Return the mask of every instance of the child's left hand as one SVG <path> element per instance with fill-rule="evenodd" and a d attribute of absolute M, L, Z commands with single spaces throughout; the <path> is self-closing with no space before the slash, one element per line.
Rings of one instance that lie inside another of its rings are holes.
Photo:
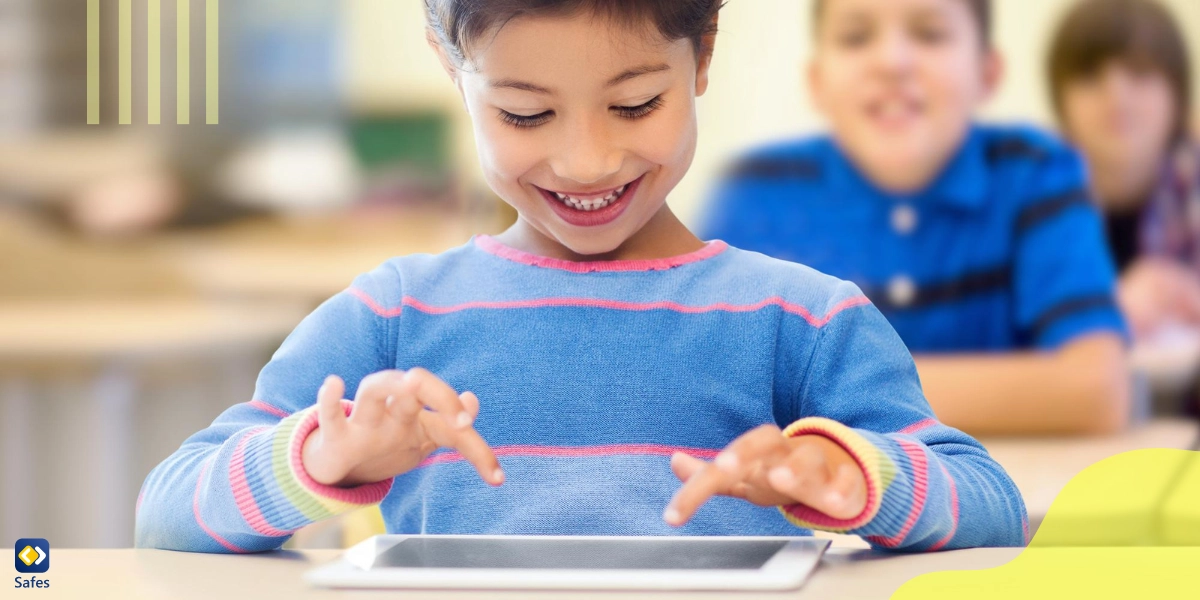
<path fill-rule="evenodd" d="M 836 519 L 852 519 L 861 514 L 867 503 L 866 480 L 856 461 L 838 444 L 822 436 L 810 435 L 786 438 L 775 425 L 762 425 L 739 437 L 721 452 L 712 463 L 678 452 L 671 457 L 671 469 L 684 484 L 664 511 L 664 520 L 674 526 L 682 526 L 713 495 L 724 495 L 740 498 L 760 506 L 774 506 L 801 503 Z"/>

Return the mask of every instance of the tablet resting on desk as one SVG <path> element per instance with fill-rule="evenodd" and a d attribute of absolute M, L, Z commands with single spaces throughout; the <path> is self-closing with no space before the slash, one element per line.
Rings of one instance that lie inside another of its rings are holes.
<path fill-rule="evenodd" d="M 799 588 L 820 560 L 830 541 L 805 537 L 688 537 L 391 535 L 379 535 L 350 548 L 339 561 L 305 573 L 306 581 L 317 586 L 362 588 L 555 589 L 724 590 L 779 590 Z"/>

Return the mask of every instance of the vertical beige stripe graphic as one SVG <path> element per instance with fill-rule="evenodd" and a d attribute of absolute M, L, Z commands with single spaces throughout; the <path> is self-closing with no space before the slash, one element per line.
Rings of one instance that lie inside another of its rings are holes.
<path fill-rule="evenodd" d="M 132 21 L 131 0 L 120 0 L 119 5 L 119 124 L 126 125 L 132 123 Z"/>
<path fill-rule="evenodd" d="M 207 0 L 206 10 L 206 123 L 212 125 L 219 123 L 219 0 Z"/>
<path fill-rule="evenodd" d="M 160 0 L 147 0 L 147 38 L 148 42 L 147 79 L 148 124 L 157 125 L 161 123 L 161 7 Z"/>
<path fill-rule="evenodd" d="M 177 123 L 183 125 L 190 124 L 190 0 L 177 0 Z"/>
<path fill-rule="evenodd" d="M 99 0 L 87 0 L 87 124 L 92 125 L 99 124 L 100 120 L 99 84 L 100 34 Z"/>

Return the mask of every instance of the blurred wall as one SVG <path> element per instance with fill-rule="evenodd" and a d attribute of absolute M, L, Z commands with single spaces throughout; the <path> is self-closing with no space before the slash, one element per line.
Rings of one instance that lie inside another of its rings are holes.
<path fill-rule="evenodd" d="M 710 91 L 700 100 L 701 142 L 692 171 L 676 190 L 670 202 L 685 221 L 694 225 L 701 213 L 705 194 L 727 160 L 741 149 L 772 139 L 820 129 L 821 121 L 808 102 L 802 83 L 802 70 L 809 51 L 809 3 L 805 0 L 731 0 L 722 14 L 722 31 L 714 63 Z M 458 147 L 465 165 L 475 165 L 468 126 L 453 89 L 425 42 L 422 3 L 418 1 L 359 0 L 347 4 L 347 86 L 352 102 L 361 106 L 436 105 L 450 108 L 459 120 Z M 1046 94 L 1042 64 L 1050 36 L 1061 15 L 1075 0 L 996 0 L 997 38 L 1008 64 L 1007 78 L 999 94 L 984 112 L 987 117 L 1006 120 L 1023 119 L 1051 125 L 1052 116 Z M 1196 0 L 1163 0 L 1173 11 L 1188 33 L 1196 64 L 1200 66 L 1200 3 Z M 1196 96 L 1200 98 L 1200 75 L 1198 71 Z"/>

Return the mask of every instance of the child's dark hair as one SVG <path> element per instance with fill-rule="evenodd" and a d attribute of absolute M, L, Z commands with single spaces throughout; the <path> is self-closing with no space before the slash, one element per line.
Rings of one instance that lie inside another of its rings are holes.
<path fill-rule="evenodd" d="M 1180 141 L 1187 136 L 1192 104 L 1191 70 L 1185 38 L 1166 7 L 1153 0 L 1084 0 L 1075 6 L 1062 21 L 1051 45 L 1047 72 L 1053 105 L 1062 119 L 1064 89 L 1071 81 L 1094 74 L 1112 60 L 1125 61 L 1138 68 L 1146 68 L 1163 73 L 1173 90 L 1176 107 L 1172 143 Z"/>
<path fill-rule="evenodd" d="M 993 25 L 992 4 L 991 0 L 960 0 L 966 3 L 978 26 L 982 41 L 985 47 L 991 47 L 993 42 Z M 813 22 L 815 26 L 820 24 L 827 0 L 813 0 Z"/>
<path fill-rule="evenodd" d="M 528 15 L 568 15 L 583 10 L 611 19 L 619 23 L 637 26 L 652 22 L 663 37 L 671 41 L 690 39 L 699 57 L 712 51 L 711 40 L 716 31 L 716 16 L 724 4 L 723 0 L 424 0 L 428 25 L 433 40 L 439 43 L 456 65 L 461 66 L 467 62 L 471 45 L 481 36 L 517 17 Z"/>

